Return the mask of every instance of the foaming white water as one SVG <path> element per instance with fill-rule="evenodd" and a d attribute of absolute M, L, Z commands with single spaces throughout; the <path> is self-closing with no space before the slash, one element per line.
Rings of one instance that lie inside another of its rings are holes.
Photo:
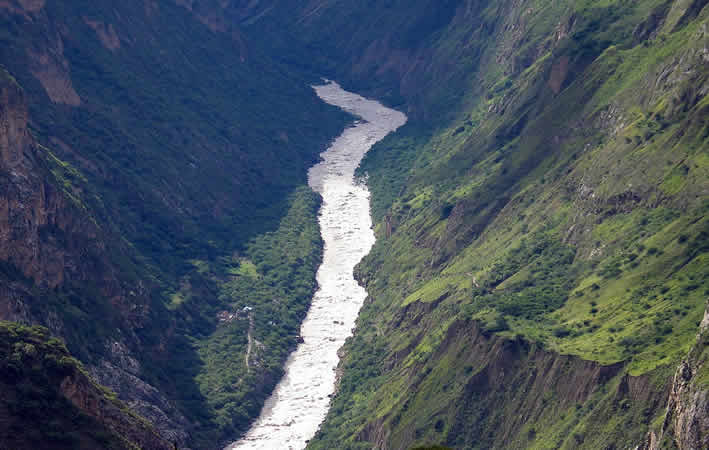
<path fill-rule="evenodd" d="M 407 122 L 404 114 L 342 89 L 337 83 L 329 82 L 325 85 L 313 87 L 318 95 L 324 101 L 362 118 L 355 125 L 345 130 L 321 156 L 323 160 L 309 170 L 309 186 L 324 197 L 319 216 L 320 229 L 325 244 L 323 260 L 317 274 L 319 288 L 313 298 L 311 307 L 301 327 L 301 335 L 304 340 L 287 360 L 285 375 L 265 404 L 260 416 L 243 439 L 230 445 L 227 449 L 303 449 L 316 432 L 327 412 L 335 383 L 335 369 L 338 363 L 337 351 L 351 334 L 357 315 L 367 294 L 353 277 L 354 266 L 369 252 L 375 241 L 369 209 L 369 193 L 366 186 L 354 180 L 354 172 L 371 146 Z"/>

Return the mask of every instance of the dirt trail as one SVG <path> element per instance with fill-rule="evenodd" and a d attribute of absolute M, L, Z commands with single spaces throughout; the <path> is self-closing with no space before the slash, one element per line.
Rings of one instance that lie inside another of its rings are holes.
<path fill-rule="evenodd" d="M 253 336 L 252 338 L 254 325 L 253 315 L 249 312 L 249 327 L 247 337 L 248 341 L 247 350 L 245 356 L 245 361 L 247 372 L 250 372 L 250 358 L 252 350 L 253 344 Z"/>

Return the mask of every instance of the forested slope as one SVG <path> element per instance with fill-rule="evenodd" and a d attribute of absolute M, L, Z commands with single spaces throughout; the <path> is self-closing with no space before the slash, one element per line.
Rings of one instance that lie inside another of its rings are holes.
<path fill-rule="evenodd" d="M 185 2 L 17 1 L 0 2 L 0 156 L 0 319 L 44 325 L 81 361 L 97 381 L 113 389 L 133 410 L 146 417 L 166 439 L 197 448 L 216 448 L 244 430 L 279 377 L 283 361 L 296 343 L 298 329 L 313 290 L 321 246 L 315 219 L 319 200 L 306 186 L 306 171 L 331 137 L 340 131 L 348 118 L 318 100 L 309 85 L 319 79 L 283 66 L 241 36 L 238 28 L 223 21 L 215 10 Z M 245 343 L 251 320 L 253 339 L 259 344 L 247 368 Z M 252 308 L 250 315 L 241 313 L 246 305 Z"/>

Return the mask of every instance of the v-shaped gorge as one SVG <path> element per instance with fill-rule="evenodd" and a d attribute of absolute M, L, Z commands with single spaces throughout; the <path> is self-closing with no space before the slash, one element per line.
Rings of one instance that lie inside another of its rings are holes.
<path fill-rule="evenodd" d="M 319 286 L 301 330 L 303 341 L 287 361 L 285 375 L 263 408 L 261 415 L 243 439 L 229 446 L 228 449 L 303 449 L 327 414 L 331 394 L 335 391 L 336 369 L 339 359 L 337 352 L 351 334 L 359 310 L 367 295 L 365 289 L 358 284 L 353 275 L 354 266 L 369 252 L 375 241 L 369 209 L 369 192 L 366 185 L 355 179 L 354 173 L 367 151 L 377 142 L 404 124 L 407 119 L 405 114 L 343 89 L 335 81 L 313 88 L 322 100 L 360 118 L 353 126 L 346 129 L 322 155 L 322 161 L 309 170 L 309 186 L 324 197 L 319 216 L 321 233 L 325 244 L 323 260 L 316 276 Z"/>

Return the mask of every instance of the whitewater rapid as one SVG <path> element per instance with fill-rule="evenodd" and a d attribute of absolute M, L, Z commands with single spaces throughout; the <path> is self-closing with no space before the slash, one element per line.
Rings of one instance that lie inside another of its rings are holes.
<path fill-rule="evenodd" d="M 360 118 L 354 125 L 346 129 L 321 156 L 323 160 L 308 171 L 309 186 L 323 196 L 323 202 L 319 215 L 320 230 L 325 244 L 323 261 L 317 272 L 318 289 L 313 298 L 311 307 L 301 327 L 303 341 L 288 359 L 285 368 L 285 375 L 265 404 L 260 416 L 243 439 L 228 446 L 226 450 L 265 449 L 302 450 L 314 435 L 327 413 L 331 396 L 334 391 L 337 365 L 339 360 L 337 352 L 351 334 L 359 311 L 368 293 L 353 278 L 353 267 L 369 252 L 375 241 L 369 207 L 369 193 L 366 185 L 355 179 L 354 174 L 366 152 L 378 141 L 404 124 L 407 120 L 404 114 L 341 88 L 337 83 L 328 81 L 325 85 L 313 86 L 318 96 L 325 102 L 338 107 Z"/>

